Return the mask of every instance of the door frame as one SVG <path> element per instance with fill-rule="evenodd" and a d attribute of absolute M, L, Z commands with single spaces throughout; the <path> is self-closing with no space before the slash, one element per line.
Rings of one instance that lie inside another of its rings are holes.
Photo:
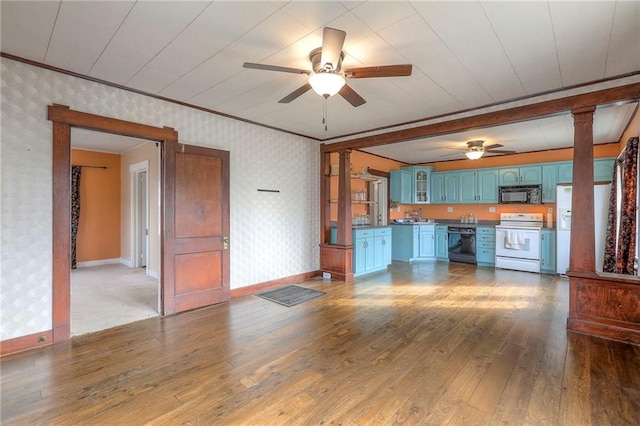
<path fill-rule="evenodd" d="M 71 273 L 70 260 L 70 239 L 71 227 L 70 223 L 71 185 L 70 169 L 71 165 L 71 128 L 76 127 L 101 132 L 121 135 L 154 141 L 161 144 L 161 215 L 160 220 L 161 238 L 160 281 L 161 315 L 164 315 L 164 293 L 176 286 L 172 278 L 163 273 L 165 260 L 163 255 L 166 238 L 173 238 L 173 235 L 166 235 L 174 228 L 169 225 L 169 231 L 165 230 L 165 199 L 173 200 L 173 195 L 167 182 L 175 177 L 175 165 L 166 161 L 168 148 L 174 150 L 178 143 L 178 132 L 169 127 L 157 127 L 71 110 L 68 106 L 57 104 L 48 106 L 48 119 L 53 123 L 52 170 L 53 177 L 52 200 L 52 240 L 53 245 L 52 262 L 52 339 L 54 343 L 70 339 L 70 304 L 71 294 L 70 277 Z"/>
<path fill-rule="evenodd" d="M 141 186 L 139 180 L 141 173 L 145 173 L 145 189 L 144 193 L 145 203 L 145 208 L 144 215 L 146 216 L 144 221 L 148 231 L 150 218 L 149 199 L 149 161 L 145 160 L 135 164 L 131 164 L 129 168 L 131 186 L 130 191 L 130 206 L 131 228 L 130 232 L 131 258 L 131 268 L 140 268 L 140 253 L 141 247 L 144 243 L 146 256 L 145 273 L 149 275 L 149 234 L 147 231 L 145 242 L 141 244 L 141 208 L 140 203 L 142 198 L 140 191 Z"/>

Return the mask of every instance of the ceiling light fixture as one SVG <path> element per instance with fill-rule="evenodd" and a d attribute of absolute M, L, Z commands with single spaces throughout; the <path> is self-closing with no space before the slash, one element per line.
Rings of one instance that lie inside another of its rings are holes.
<path fill-rule="evenodd" d="M 311 75 L 308 81 L 314 91 L 318 94 L 326 98 L 334 95 L 338 93 L 346 83 L 345 78 L 341 75 L 330 72 L 322 72 Z"/>
<path fill-rule="evenodd" d="M 484 148 L 480 147 L 470 146 L 465 152 L 466 157 L 471 160 L 476 160 L 482 157 L 484 153 Z"/>

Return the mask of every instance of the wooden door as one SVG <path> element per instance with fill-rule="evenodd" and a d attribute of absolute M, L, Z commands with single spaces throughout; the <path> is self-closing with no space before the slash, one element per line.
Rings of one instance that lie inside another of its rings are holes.
<path fill-rule="evenodd" d="M 165 227 L 163 276 L 164 280 L 163 305 L 164 314 L 171 314 L 227 301 L 230 297 L 229 268 L 229 152 L 174 143 L 169 143 L 164 145 L 166 158 L 165 164 L 168 170 L 172 170 L 173 179 L 165 179 Z"/>

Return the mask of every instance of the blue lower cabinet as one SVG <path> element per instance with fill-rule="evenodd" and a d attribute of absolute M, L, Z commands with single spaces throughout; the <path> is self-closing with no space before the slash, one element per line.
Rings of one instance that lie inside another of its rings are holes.
<path fill-rule="evenodd" d="M 448 261 L 448 226 L 442 226 L 438 225 L 435 230 L 436 238 L 435 251 L 436 259 L 442 261 Z"/>
<path fill-rule="evenodd" d="M 555 230 L 553 229 L 543 228 L 541 234 L 541 273 L 546 274 L 556 274 L 556 253 Z"/>
<path fill-rule="evenodd" d="M 476 263 L 480 266 L 484 266 L 495 267 L 495 228 L 491 227 L 476 227 Z"/>
<path fill-rule="evenodd" d="M 431 260 L 435 259 L 435 225 L 392 225 L 393 232 L 392 257 L 395 260 L 405 261 L 422 260 Z"/>
<path fill-rule="evenodd" d="M 383 227 L 379 228 L 371 228 L 357 229 L 353 231 L 353 264 L 354 276 L 361 275 L 386 269 L 391 262 L 392 246 L 392 231 L 390 227 Z"/>

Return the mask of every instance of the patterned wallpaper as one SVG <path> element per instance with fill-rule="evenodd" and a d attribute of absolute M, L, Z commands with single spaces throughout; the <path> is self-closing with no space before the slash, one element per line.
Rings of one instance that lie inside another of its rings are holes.
<path fill-rule="evenodd" d="M 51 122 L 46 119 L 48 105 L 55 103 L 65 104 L 76 110 L 157 126 L 171 126 L 179 132 L 180 142 L 230 151 L 231 165 L 230 195 L 231 225 L 231 289 L 237 288 L 319 269 L 319 147 L 317 142 L 208 113 L 2 58 L 1 63 L 1 90 L 0 207 L 1 211 L 0 278 L 0 341 L 52 329 L 52 263 L 51 207 L 52 176 Z M 280 193 L 258 192 L 257 188 L 278 189 Z"/>

